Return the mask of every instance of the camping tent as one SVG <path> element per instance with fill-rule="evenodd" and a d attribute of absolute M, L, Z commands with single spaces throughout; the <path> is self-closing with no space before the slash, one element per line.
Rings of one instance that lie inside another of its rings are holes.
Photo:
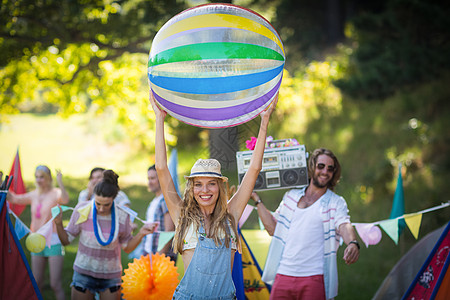
<path fill-rule="evenodd" d="M 449 222 L 434 247 L 430 254 L 402 299 L 409 299 L 413 300 L 430 299 L 442 300 L 450 298 L 450 272 L 447 271 L 450 263 L 450 222 Z"/>
<path fill-rule="evenodd" d="M 372 300 L 383 300 L 400 299 L 408 288 L 429 254 L 432 250 L 444 230 L 445 226 L 441 227 L 428 234 L 420 240 L 400 259 L 383 281 Z"/>
<path fill-rule="evenodd" d="M 262 271 L 250 248 L 239 229 L 239 233 L 241 240 L 242 250 L 242 254 L 236 252 L 234 259 L 233 269 L 232 273 L 233 279 L 236 289 L 236 295 L 238 300 L 246 300 L 244 299 L 253 300 L 260 300 L 269 299 L 270 293 L 270 286 L 265 284 L 261 279 Z"/>
<path fill-rule="evenodd" d="M 428 234 L 415 244 L 399 261 L 392 269 L 385 279 L 372 299 L 373 300 L 401 299 L 402 297 L 414 281 L 417 274 L 421 274 L 421 270 L 434 249 L 443 235 L 444 230 L 448 229 L 448 225 L 445 225 Z"/>
<path fill-rule="evenodd" d="M 0 264 L 0 299 L 42 299 L 39 289 L 33 276 L 25 255 L 8 214 L 6 202 L 7 188 L 6 184 L 8 176 L 0 189 L 0 247 L 1 251 Z"/>

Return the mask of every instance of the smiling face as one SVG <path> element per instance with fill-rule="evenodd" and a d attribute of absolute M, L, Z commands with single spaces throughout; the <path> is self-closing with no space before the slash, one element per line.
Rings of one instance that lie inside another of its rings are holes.
<path fill-rule="evenodd" d="M 103 216 L 108 215 L 111 213 L 111 209 L 113 202 L 113 198 L 111 197 L 105 197 L 97 195 L 95 195 L 95 205 L 97 209 L 97 214 Z"/>
<path fill-rule="evenodd" d="M 208 208 L 213 210 L 215 206 L 219 196 L 219 183 L 217 178 L 209 177 L 196 177 L 193 181 L 193 189 L 194 197 L 200 207 L 204 208 Z"/>
<path fill-rule="evenodd" d="M 152 192 L 156 194 L 159 194 L 161 191 L 161 189 L 157 174 L 156 170 L 152 169 L 151 168 L 148 172 L 148 189 Z"/>
<path fill-rule="evenodd" d="M 328 155 L 322 154 L 317 157 L 317 160 L 314 172 L 312 179 L 312 182 L 316 187 L 321 188 L 327 187 L 329 183 L 332 179 L 333 178 L 335 166 L 334 165 L 334 160 L 330 157 Z"/>

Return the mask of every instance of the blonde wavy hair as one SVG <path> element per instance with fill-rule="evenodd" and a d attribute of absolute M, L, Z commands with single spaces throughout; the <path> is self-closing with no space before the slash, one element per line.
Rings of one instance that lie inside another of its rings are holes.
<path fill-rule="evenodd" d="M 173 247 L 176 252 L 181 253 L 183 252 L 184 241 L 189 227 L 193 224 L 195 232 L 198 231 L 204 219 L 203 213 L 201 211 L 200 207 L 194 197 L 194 178 L 189 178 L 186 183 L 186 188 L 184 193 L 183 202 L 173 242 Z M 227 227 L 230 224 L 235 235 L 237 243 L 238 249 L 240 249 L 240 239 L 234 224 L 236 224 L 233 216 L 229 213 L 227 208 L 228 194 L 226 184 L 223 180 L 217 179 L 219 187 L 219 194 L 217 202 L 211 217 L 211 227 L 208 235 L 210 236 L 218 247 L 222 243 L 220 237 L 225 236 L 225 245 L 228 249 L 230 245 L 231 234 Z"/>

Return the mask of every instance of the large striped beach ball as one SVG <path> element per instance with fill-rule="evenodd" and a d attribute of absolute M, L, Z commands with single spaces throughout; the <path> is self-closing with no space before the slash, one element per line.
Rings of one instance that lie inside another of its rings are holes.
<path fill-rule="evenodd" d="M 170 19 L 158 32 L 153 40 L 148 63 L 148 76 L 152 92 L 159 105 L 172 116 L 186 123 L 200 127 L 213 128 L 231 127 L 248 121 L 254 118 L 270 105 L 278 92 L 282 79 L 285 56 L 282 42 L 277 32 L 267 20 L 251 10 L 231 4 L 205 4 L 184 11 Z"/>

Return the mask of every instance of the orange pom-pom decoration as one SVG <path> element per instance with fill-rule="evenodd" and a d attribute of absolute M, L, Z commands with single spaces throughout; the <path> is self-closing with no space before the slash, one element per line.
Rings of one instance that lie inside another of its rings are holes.
<path fill-rule="evenodd" d="M 123 298 L 127 300 L 159 300 L 172 299 L 173 294 L 179 282 L 178 277 L 177 268 L 174 263 L 169 257 L 157 253 L 152 255 L 151 264 L 149 255 L 142 256 L 138 259 L 134 258 L 133 262 L 128 264 L 128 269 L 124 270 L 125 275 L 121 277 L 123 282 L 122 287 Z"/>

